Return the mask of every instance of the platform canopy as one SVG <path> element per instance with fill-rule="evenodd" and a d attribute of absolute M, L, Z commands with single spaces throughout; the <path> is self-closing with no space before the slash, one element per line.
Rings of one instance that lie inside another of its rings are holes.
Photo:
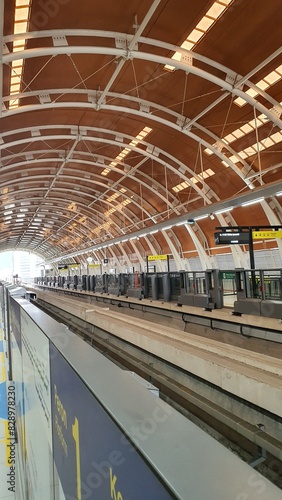
<path fill-rule="evenodd" d="M 254 0 L 105 0 L 101 2 L 90 0 L 1 0 L 1 64 L 0 207 L 0 250 L 23 249 L 43 255 L 48 261 L 78 254 L 83 259 L 93 254 L 96 260 L 102 257 L 107 244 L 110 257 L 167 253 L 174 255 L 200 255 L 203 260 L 216 250 L 213 238 L 215 225 L 281 225 L 281 203 L 282 95 L 281 0 L 258 1 Z M 279 246 L 281 241 L 264 243 Z"/>

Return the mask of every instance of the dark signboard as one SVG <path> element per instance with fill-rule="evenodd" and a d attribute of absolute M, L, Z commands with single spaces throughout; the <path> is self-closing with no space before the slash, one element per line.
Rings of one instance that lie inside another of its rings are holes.
<path fill-rule="evenodd" d="M 249 244 L 249 232 L 217 232 L 219 233 L 214 233 L 215 243 L 215 244 L 219 245 L 220 244 Z"/>
<path fill-rule="evenodd" d="M 95 499 L 127 499 L 142 500 L 146 499 L 163 500 L 174 498 L 168 491 L 144 459 L 134 447 L 92 393 L 52 344 L 50 350 L 51 376 L 51 396 L 53 439 L 53 454 L 58 473 L 65 496 L 67 500 Z"/>

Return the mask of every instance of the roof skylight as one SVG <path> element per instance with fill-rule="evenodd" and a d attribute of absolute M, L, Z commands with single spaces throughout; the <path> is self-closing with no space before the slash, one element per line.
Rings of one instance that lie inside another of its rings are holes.
<path fill-rule="evenodd" d="M 191 187 L 191 183 L 196 184 L 199 182 L 201 182 L 197 179 L 199 178 L 193 177 L 188 180 L 190 181 L 184 181 L 177 185 L 173 187 L 172 186 L 172 190 L 175 192 L 178 192 L 183 190 L 189 187 Z M 207 169 L 207 170 L 202 172 L 202 173 L 196 175 L 202 180 L 205 179 L 213 175 L 214 175 L 214 171 L 211 169 Z"/>
<path fill-rule="evenodd" d="M 29 13 L 31 0 L 16 0 L 15 5 L 14 30 L 14 34 L 23 34 L 27 32 L 27 26 L 29 17 Z M 18 59 L 20 60 L 12 61 L 11 68 L 10 95 L 17 94 L 20 92 L 21 82 L 23 70 L 23 59 Z M 25 49 L 25 38 L 13 41 L 13 52 L 21 51 Z M 9 109 L 13 109 L 18 107 L 19 103 L 19 99 L 15 97 L 9 101 Z"/>
<path fill-rule="evenodd" d="M 147 137 L 147 136 L 152 130 L 151 128 L 146 126 L 139 134 L 137 134 L 136 138 L 132 140 L 129 144 L 131 146 L 135 146 L 138 144 Z M 115 167 L 118 163 L 119 161 L 123 161 L 126 156 L 131 152 L 131 148 L 124 148 L 119 154 L 109 165 L 109 167 Z M 105 176 L 109 173 L 111 169 L 109 168 L 105 168 L 100 174 Z"/>
<path fill-rule="evenodd" d="M 278 82 L 282 77 L 282 65 L 281 65 L 263 78 L 263 79 L 256 83 L 256 86 L 265 91 L 271 86 Z M 239 97 L 234 100 L 234 101 L 237 105 L 241 107 L 245 105 L 247 103 L 243 98 Z M 256 97 L 259 93 L 254 90 L 255 89 L 249 88 L 245 93 L 252 97 Z"/>
<path fill-rule="evenodd" d="M 182 43 L 181 48 L 188 50 L 192 50 L 197 43 L 202 39 L 205 34 L 217 21 L 222 14 L 226 11 L 233 0 L 216 0 L 210 8 L 192 31 L 187 37 L 185 41 Z M 176 52 L 171 58 L 180 62 L 182 55 L 180 52 Z M 175 67 L 172 65 L 165 65 L 165 69 L 169 71 L 174 71 Z"/>
<path fill-rule="evenodd" d="M 256 142 L 238 153 L 241 157 L 243 159 L 247 158 L 256 154 L 257 154 L 259 150 L 260 152 L 268 148 L 273 146 L 278 143 L 282 141 L 282 130 L 271 135 L 258 143 Z M 230 159 L 233 163 L 237 163 L 241 160 L 234 155 L 230 157 Z"/>

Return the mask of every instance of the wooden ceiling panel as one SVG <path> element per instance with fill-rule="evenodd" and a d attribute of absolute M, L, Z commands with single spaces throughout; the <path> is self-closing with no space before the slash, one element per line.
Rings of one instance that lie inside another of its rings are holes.
<path fill-rule="evenodd" d="M 193 30 L 205 25 L 205 15 L 214 4 L 213 0 L 164 0 L 145 0 L 92 2 L 88 0 L 79 4 L 74 0 L 47 3 L 32 0 L 27 33 L 13 37 L 15 2 L 5 2 L 2 102 L 0 125 L 1 180 L 0 185 L 0 224 L 4 229 L 8 248 L 14 230 L 19 243 L 24 246 L 24 234 L 32 234 L 50 254 L 66 251 L 66 241 L 60 239 L 61 232 L 66 235 L 75 229 L 64 229 L 75 224 L 76 235 L 72 237 L 72 246 L 86 244 L 79 231 L 89 227 L 96 232 L 89 236 L 89 244 L 118 236 L 121 222 L 124 234 L 144 225 L 148 227 L 236 196 L 281 181 L 281 139 L 282 64 L 279 29 L 282 13 L 279 0 L 273 0 L 265 4 L 252 0 L 245 2 L 233 0 L 228 8 L 188 52 L 183 52 L 180 64 L 170 59 L 175 54 L 175 48 L 193 37 Z M 32 218 L 49 202 L 47 217 L 56 219 L 56 234 L 47 238 L 32 224 Z M 25 201 L 30 199 L 29 216 L 21 227 L 16 216 Z M 5 224 L 4 206 L 14 203 L 11 224 Z M 201 224 L 208 241 L 212 247 L 212 233 L 209 222 Z M 248 80 L 265 91 L 264 96 L 249 92 Z M 256 211 L 256 220 L 267 222 L 264 210 Z M 185 230 L 177 231 L 182 244 L 186 249 Z M 24 51 L 17 52 L 16 44 L 25 39 Z M 159 234 L 160 246 L 167 251 L 167 241 Z M 239 107 L 235 101 L 239 95 L 246 104 Z M 264 123 L 249 126 L 262 115 Z M 168 62 L 177 69 L 168 70 L 164 65 Z M 82 215 L 87 214 L 87 222 L 79 221 Z M 189 243 L 187 251 L 194 251 L 194 245 Z M 57 215 L 66 207 L 62 220 Z"/>

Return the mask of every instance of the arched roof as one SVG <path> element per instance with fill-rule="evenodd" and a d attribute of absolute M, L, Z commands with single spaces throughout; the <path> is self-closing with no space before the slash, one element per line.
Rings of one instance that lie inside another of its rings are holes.
<path fill-rule="evenodd" d="M 1 85 L 2 92 L 0 150 L 1 155 L 0 206 L 0 250 L 25 249 L 44 255 L 47 260 L 83 254 L 89 248 L 98 256 L 102 246 L 116 244 L 110 251 L 115 256 L 169 248 L 175 257 L 188 251 L 202 252 L 203 259 L 213 251 L 213 234 L 215 225 L 266 225 L 281 224 L 281 208 L 278 193 L 282 190 L 281 179 L 282 109 L 281 2 L 277 0 L 266 2 L 231 0 L 141 0 L 100 2 L 67 0 L 15 0 L 1 3 L 3 11 Z M 199 220 L 192 228 L 179 224 L 191 217 Z M 243 207 L 241 202 L 264 198 L 251 208 Z M 199 218 L 208 214 L 215 214 L 215 219 Z M 129 239 L 138 235 L 138 243 Z"/>

